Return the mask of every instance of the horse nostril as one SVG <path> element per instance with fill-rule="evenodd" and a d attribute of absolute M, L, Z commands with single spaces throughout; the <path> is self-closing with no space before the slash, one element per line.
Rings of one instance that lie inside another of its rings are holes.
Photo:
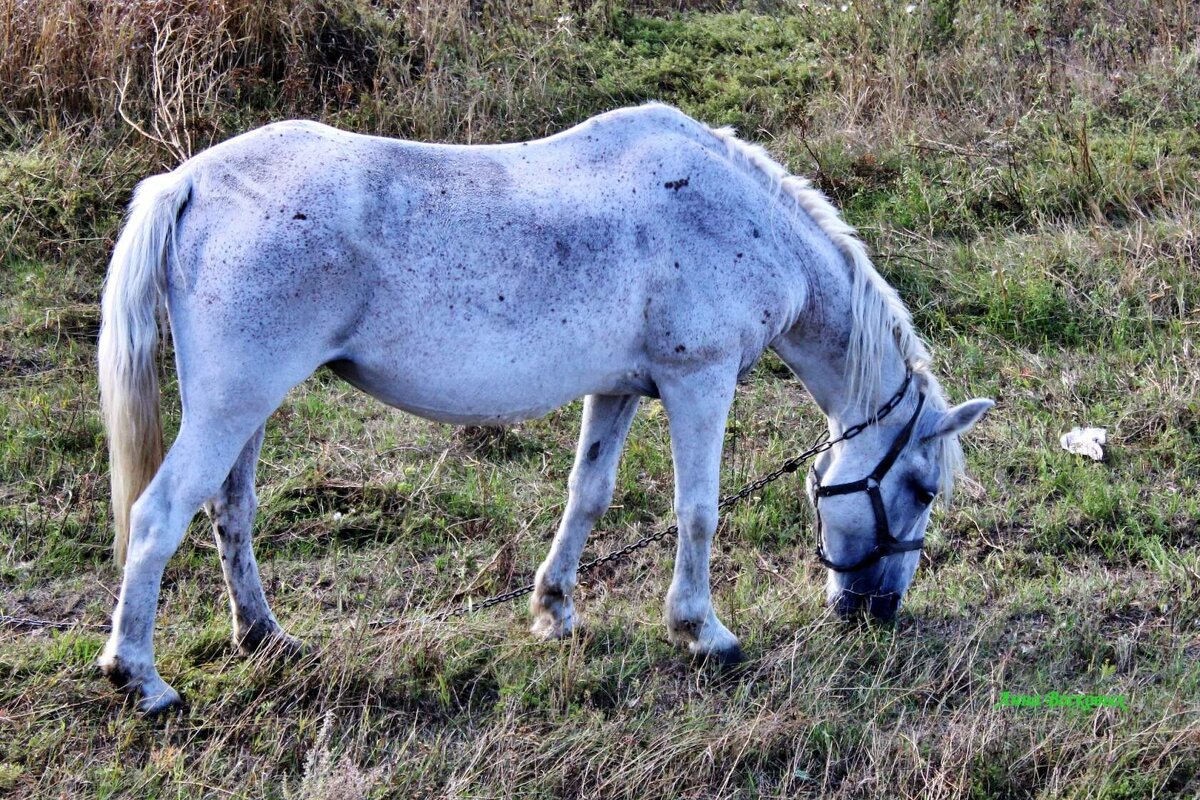
<path fill-rule="evenodd" d="M 889 622 L 893 621 L 897 613 L 900 602 L 900 595 L 892 592 L 887 594 L 871 595 L 869 602 L 869 609 L 871 616 L 880 621 Z"/>

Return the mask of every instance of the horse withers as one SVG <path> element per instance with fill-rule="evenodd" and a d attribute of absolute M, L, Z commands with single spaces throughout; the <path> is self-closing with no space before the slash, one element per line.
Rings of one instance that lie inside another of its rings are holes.
<path fill-rule="evenodd" d="M 583 395 L 583 421 L 563 519 L 537 575 L 531 610 L 535 635 L 562 638 L 578 624 L 572 597 L 585 538 L 611 501 L 618 458 L 641 396 L 661 398 L 670 423 L 679 540 L 665 614 L 669 637 L 694 653 L 730 661 L 742 658 L 738 640 L 714 614 L 709 587 L 709 554 L 717 519 L 719 459 L 735 385 L 769 346 L 794 371 L 828 418 L 831 436 L 863 427 L 817 460 L 808 483 L 820 525 L 829 603 L 890 617 L 912 579 L 934 495 L 948 496 L 962 459 L 958 439 L 993 403 L 975 399 L 949 410 L 904 306 L 871 265 L 863 245 L 819 192 L 727 129 L 713 130 L 670 107 L 656 104 L 612 111 L 539 141 L 479 146 L 425 144 L 352 134 L 311 122 L 283 122 L 240 135 L 140 184 L 113 254 L 102 302 L 98 371 L 110 448 L 117 559 L 125 568 L 110 638 L 98 661 L 106 676 L 153 712 L 180 700 L 155 669 L 152 637 L 162 574 L 197 509 L 211 516 L 232 608 L 234 641 L 244 650 L 292 642 L 269 609 L 251 546 L 255 473 L 265 422 L 287 392 L 322 365 L 389 405 L 438 421 L 461 424 L 505 423 L 536 417 Z M 174 343 L 183 415 L 177 438 L 163 458 L 156 364 L 159 310 L 165 306 Z"/>

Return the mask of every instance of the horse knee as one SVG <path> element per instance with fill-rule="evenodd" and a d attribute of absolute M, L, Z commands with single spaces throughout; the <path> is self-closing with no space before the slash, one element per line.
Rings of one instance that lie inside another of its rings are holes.
<path fill-rule="evenodd" d="M 709 504 L 689 504 L 681 504 L 677 507 L 676 514 L 681 536 L 686 536 L 690 538 L 706 540 L 711 538 L 715 531 L 718 523 L 718 516 L 717 509 Z"/>
<path fill-rule="evenodd" d="M 611 503 L 615 487 L 615 476 L 596 476 L 589 479 L 579 479 L 572 481 L 569 487 L 573 509 L 578 514 L 591 522 L 595 522 L 607 511 Z"/>

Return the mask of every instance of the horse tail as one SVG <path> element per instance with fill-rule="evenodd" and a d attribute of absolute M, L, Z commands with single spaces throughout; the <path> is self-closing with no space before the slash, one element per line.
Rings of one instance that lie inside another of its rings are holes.
<path fill-rule="evenodd" d="M 114 556 L 118 566 L 124 564 L 130 529 L 130 514 L 132 506 L 155 475 L 163 459 L 163 436 L 160 412 L 160 389 L 155 355 L 159 340 L 159 319 L 165 305 L 167 269 L 176 222 L 188 200 L 192 187 L 190 176 L 170 173 L 145 179 L 137 186 L 125 226 L 115 246 L 104 288 L 98 351 L 99 379 L 102 411 L 109 445 L 112 505 L 115 527 Z"/>

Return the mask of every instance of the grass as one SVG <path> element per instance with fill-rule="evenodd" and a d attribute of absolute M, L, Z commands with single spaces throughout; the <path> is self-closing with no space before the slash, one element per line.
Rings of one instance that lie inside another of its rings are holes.
<path fill-rule="evenodd" d="M 1190 5 L 1161 0 L 1005 4 L 946 0 L 918 3 L 667 2 L 362 2 L 109 4 L 96 14 L 69 0 L 0 1 L 0 612 L 104 623 L 119 579 L 110 561 L 106 460 L 93 370 L 100 286 L 123 206 L 138 178 L 268 119 L 304 116 L 363 131 L 453 142 L 516 140 L 545 134 L 613 106 L 662 98 L 714 124 L 731 123 L 829 193 L 870 243 L 880 269 L 907 301 L 954 399 L 991 395 L 1000 404 L 965 443 L 974 482 L 934 521 L 922 566 L 895 628 L 845 627 L 824 610 L 809 511 L 796 483 L 776 484 L 724 518 L 712 561 L 717 609 L 756 660 L 735 678 L 692 663 L 666 643 L 660 613 L 672 556 L 666 548 L 645 551 L 580 588 L 585 633 L 557 646 L 531 642 L 520 606 L 441 623 L 421 622 L 424 610 L 502 590 L 531 576 L 562 509 L 579 415 L 577 403 L 503 432 L 460 431 L 391 412 L 322 372 L 292 394 L 270 422 L 259 480 L 258 556 L 277 616 L 315 647 L 309 659 L 287 665 L 235 656 L 211 535 L 198 520 L 165 575 L 158 644 L 161 671 L 190 701 L 185 713 L 148 723 L 93 672 L 103 633 L 90 629 L 0 633 L 0 790 L 15 797 L 798 797 L 1099 798 L 1194 797 L 1200 790 L 1200 376 L 1197 370 L 1200 74 L 1196 69 L 1200 18 Z M 768 355 L 738 392 L 723 464 L 723 486 L 732 489 L 808 443 L 821 418 L 779 362 Z M 615 501 L 587 547 L 598 556 L 670 518 L 671 472 L 665 418 L 658 403 L 644 402 L 620 467 Z M 1121 694 L 1129 708 L 1086 711 L 995 707 L 1001 692 Z M 1086 462 L 1059 449 L 1057 436 L 1078 423 L 1108 428 L 1107 461 Z M 169 434 L 179 422 L 169 368 L 165 408 Z M 370 621 L 398 615 L 404 624 L 375 630 Z"/>

